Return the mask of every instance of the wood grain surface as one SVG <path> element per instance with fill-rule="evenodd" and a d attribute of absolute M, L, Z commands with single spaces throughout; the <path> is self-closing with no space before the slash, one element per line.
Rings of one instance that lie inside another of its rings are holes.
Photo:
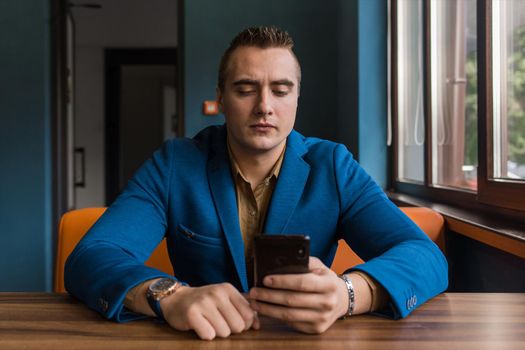
<path fill-rule="evenodd" d="M 497 293 L 445 293 L 426 303 L 405 319 L 396 321 L 371 315 L 357 316 L 338 321 L 326 332 L 320 335 L 309 335 L 298 333 L 283 323 L 270 319 L 262 319 L 262 329 L 258 331 L 253 330 L 224 339 L 201 341 L 191 332 L 175 331 L 167 325 L 150 319 L 121 324 L 109 321 L 66 294 L 30 293 L 0 293 L 0 349 L 272 349 L 417 349 L 525 349 L 525 294 Z"/>

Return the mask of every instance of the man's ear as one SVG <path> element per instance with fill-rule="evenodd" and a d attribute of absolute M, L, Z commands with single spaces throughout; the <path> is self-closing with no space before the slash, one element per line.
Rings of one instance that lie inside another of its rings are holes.
<path fill-rule="evenodd" d="M 218 104 L 220 113 L 223 113 L 223 97 L 221 89 L 217 86 L 216 89 L 216 100 Z"/>

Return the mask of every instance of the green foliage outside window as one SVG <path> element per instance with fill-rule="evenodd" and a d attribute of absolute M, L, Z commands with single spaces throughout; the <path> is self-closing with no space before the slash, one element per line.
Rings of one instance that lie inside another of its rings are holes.
<path fill-rule="evenodd" d="M 525 167 L 525 26 L 518 27 L 513 35 L 514 41 L 514 50 L 508 61 L 509 67 L 512 74 L 509 74 L 508 87 L 508 96 L 504 96 L 507 100 L 508 160 L 516 163 Z M 477 144 L 478 140 L 477 133 L 477 60 L 476 52 L 470 52 L 467 57 L 466 68 L 467 87 L 466 96 L 465 143 L 465 164 L 472 165 L 477 165 Z"/>
<path fill-rule="evenodd" d="M 513 72 L 510 76 L 508 88 L 509 93 L 508 106 L 508 124 L 509 160 L 517 163 L 520 165 L 525 165 L 525 26 L 518 27 L 513 35 L 514 41 L 514 49 L 509 61 L 509 64 Z"/>
<path fill-rule="evenodd" d="M 470 51 L 467 57 L 466 66 L 466 71 L 467 89 L 465 99 L 466 108 L 465 111 L 466 114 L 465 119 L 465 157 L 464 164 L 478 166 L 478 157 L 477 146 L 478 142 L 477 131 L 477 115 L 478 111 L 477 102 L 477 51 Z"/>

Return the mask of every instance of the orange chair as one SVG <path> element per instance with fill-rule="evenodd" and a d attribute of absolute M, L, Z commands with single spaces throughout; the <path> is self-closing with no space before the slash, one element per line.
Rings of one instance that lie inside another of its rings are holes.
<path fill-rule="evenodd" d="M 82 237 L 104 212 L 107 208 L 86 208 L 71 211 L 63 215 L 60 223 L 59 230 L 57 253 L 56 258 L 54 292 L 65 292 L 64 283 L 64 265 L 68 257 Z M 401 210 L 408 216 L 443 250 L 444 246 L 443 234 L 444 220 L 440 214 L 428 208 L 416 207 L 402 207 Z M 337 273 L 341 273 L 350 267 L 363 262 L 348 246 L 342 239 L 337 249 L 336 256 L 331 268 Z M 173 269 L 167 253 L 166 242 L 164 239 L 145 264 L 154 267 L 173 275 Z"/>
<path fill-rule="evenodd" d="M 54 289 L 55 292 L 65 292 L 64 281 L 64 268 L 66 260 L 80 240 L 84 235 L 105 211 L 105 207 L 88 208 L 69 211 L 63 215 L 59 226 L 58 245 L 56 255 L 56 259 Z M 173 275 L 173 269 L 167 253 L 166 240 L 162 240 L 161 244 L 155 250 L 145 264 Z"/>
<path fill-rule="evenodd" d="M 433 241 L 437 244 L 442 251 L 444 251 L 444 219 L 442 215 L 429 208 L 421 207 L 400 207 L 401 210 L 425 232 L 429 237 Z M 330 268 L 338 274 L 342 273 L 350 267 L 363 263 L 363 260 L 348 246 L 344 240 L 340 240 L 338 246 L 334 260 Z"/>

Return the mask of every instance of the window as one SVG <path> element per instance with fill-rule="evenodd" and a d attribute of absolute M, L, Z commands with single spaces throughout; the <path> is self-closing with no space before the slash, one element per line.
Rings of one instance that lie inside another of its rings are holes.
<path fill-rule="evenodd" d="M 397 21 L 398 39 L 396 47 L 398 55 L 397 73 L 404 79 L 398 79 L 398 107 L 397 111 L 398 121 L 397 135 L 399 142 L 398 162 L 399 178 L 407 181 L 424 182 L 424 141 L 425 137 L 423 103 L 423 47 L 422 43 L 423 21 L 422 3 L 410 0 L 401 0 L 399 4 Z"/>
<path fill-rule="evenodd" d="M 433 184 L 438 185 L 463 188 L 476 190 L 477 186 L 477 54 L 476 15 L 476 0 L 462 0 L 458 1 L 431 1 L 430 34 L 431 98 L 432 142 L 432 174 Z"/>
<path fill-rule="evenodd" d="M 494 127 L 493 140 L 494 177 L 505 179 L 525 179 L 525 1 L 519 0 L 512 1 L 495 1 L 492 5 L 493 22 L 491 35 L 493 44 L 492 56 L 493 68 L 493 119 Z"/>
<path fill-rule="evenodd" d="M 469 203 L 481 203 L 510 209 L 525 210 L 525 0 L 460 0 L 454 1 L 432 0 L 392 0 L 392 100 L 394 123 L 394 188 L 399 191 L 439 199 L 449 197 Z"/>

